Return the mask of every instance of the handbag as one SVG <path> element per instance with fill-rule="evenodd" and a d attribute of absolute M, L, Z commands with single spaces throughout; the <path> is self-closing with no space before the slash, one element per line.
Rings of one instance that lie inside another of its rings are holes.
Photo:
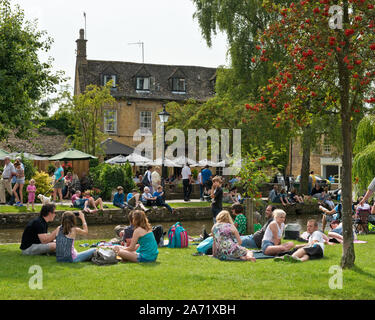
<path fill-rule="evenodd" d="M 116 253 L 112 250 L 107 250 L 102 248 L 98 248 L 94 253 L 92 258 L 91 260 L 94 264 L 99 265 L 106 265 L 117 264 L 118 262 Z"/>

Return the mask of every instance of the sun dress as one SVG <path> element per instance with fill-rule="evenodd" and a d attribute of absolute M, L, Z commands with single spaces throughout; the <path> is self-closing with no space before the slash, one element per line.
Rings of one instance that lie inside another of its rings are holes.
<path fill-rule="evenodd" d="M 226 223 L 218 223 L 214 225 L 213 230 L 214 239 L 216 248 L 216 257 L 221 260 L 238 260 L 242 257 L 247 255 L 248 250 L 246 248 L 239 245 L 235 242 L 235 237 L 231 230 L 232 224 Z"/>

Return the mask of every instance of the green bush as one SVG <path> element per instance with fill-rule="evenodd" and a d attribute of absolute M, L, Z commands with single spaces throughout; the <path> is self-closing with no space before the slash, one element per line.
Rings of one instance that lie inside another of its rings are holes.
<path fill-rule="evenodd" d="M 51 181 L 52 183 L 52 180 L 50 176 L 45 172 L 41 171 L 42 172 L 37 171 L 33 178 L 35 181 L 36 189 L 36 196 L 37 197 L 38 194 L 42 194 L 44 195 L 52 186 Z M 52 195 L 49 193 L 45 195 L 48 196 Z M 37 198 L 35 200 L 35 202 L 39 201 Z"/>
<path fill-rule="evenodd" d="M 97 158 L 95 159 L 90 159 L 89 162 L 89 167 L 92 168 L 97 167 L 99 164 L 99 159 Z"/>
<path fill-rule="evenodd" d="M 130 164 L 120 165 L 112 165 L 104 163 L 90 169 L 89 175 L 93 182 L 95 188 L 101 189 L 101 197 L 105 200 L 110 200 L 112 191 L 114 189 L 121 185 L 124 189 L 124 193 L 128 193 L 133 189 L 135 185 L 132 176 L 132 169 Z"/>
<path fill-rule="evenodd" d="M 33 160 L 29 160 L 25 158 L 23 154 L 21 154 L 21 162 L 22 162 L 24 166 L 24 170 L 25 180 L 29 180 L 35 175 L 36 171 L 36 169 L 33 164 Z"/>
<path fill-rule="evenodd" d="M 56 170 L 56 168 L 54 164 L 50 163 L 48 166 L 47 170 L 48 174 L 49 175 L 55 174 L 54 173 Z"/>

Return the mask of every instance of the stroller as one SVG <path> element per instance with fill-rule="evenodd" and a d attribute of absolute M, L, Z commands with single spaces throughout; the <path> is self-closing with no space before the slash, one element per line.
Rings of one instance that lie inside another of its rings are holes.
<path fill-rule="evenodd" d="M 368 234 L 369 230 L 368 226 L 369 224 L 369 219 L 371 215 L 371 207 L 367 204 L 366 204 L 362 207 L 357 207 L 356 211 L 355 212 L 355 217 L 353 222 L 356 234 L 362 231 L 363 233 Z M 371 216 L 371 222 L 372 220 L 375 225 L 375 220 Z"/>

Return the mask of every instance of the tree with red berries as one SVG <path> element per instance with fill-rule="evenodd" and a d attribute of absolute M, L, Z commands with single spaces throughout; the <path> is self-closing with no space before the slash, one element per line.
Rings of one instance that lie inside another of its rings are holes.
<path fill-rule="evenodd" d="M 291 123 L 297 127 L 304 127 L 311 123 L 312 118 L 330 114 L 337 114 L 339 118 L 337 125 L 341 126 L 343 171 L 342 186 L 343 222 L 343 235 L 344 239 L 341 266 L 347 268 L 353 267 L 355 259 L 352 226 L 352 128 L 353 120 L 364 106 L 364 102 L 369 103 L 374 101 L 375 59 L 375 10 L 371 0 L 321 0 L 317 1 L 303 0 L 291 4 L 287 7 L 283 7 L 269 0 L 265 0 L 263 4 L 266 11 L 279 13 L 279 17 L 259 36 L 259 54 L 256 61 L 263 62 L 275 46 L 283 45 L 286 54 L 282 61 L 275 61 L 274 66 L 278 72 L 262 90 L 262 108 L 275 108 L 279 111 L 275 119 L 276 127 L 285 122 Z M 335 4 L 336 11 L 330 11 Z"/>

